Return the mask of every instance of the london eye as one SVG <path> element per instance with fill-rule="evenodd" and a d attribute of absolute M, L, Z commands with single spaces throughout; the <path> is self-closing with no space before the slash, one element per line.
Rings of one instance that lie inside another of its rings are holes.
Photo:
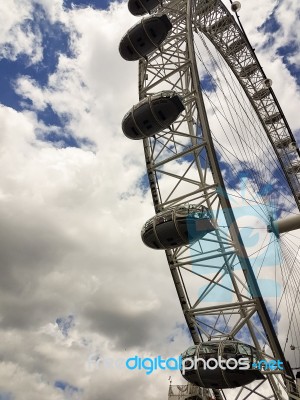
<path fill-rule="evenodd" d="M 138 63 L 138 84 L 139 98 L 124 116 L 121 128 L 127 137 L 143 144 L 147 174 L 154 205 L 154 216 L 150 215 L 141 232 L 143 243 L 157 251 L 164 250 L 180 303 L 193 343 L 189 349 L 182 349 L 182 360 L 189 356 L 238 360 L 243 357 L 249 360 L 251 368 L 246 371 L 230 368 L 207 370 L 201 366 L 183 375 L 190 384 L 177 395 L 170 390 L 168 399 L 231 399 L 300 399 L 300 352 L 299 289 L 300 283 L 299 256 L 300 200 L 300 153 L 295 138 L 272 87 L 272 80 L 265 73 L 247 37 L 238 14 L 241 6 L 238 1 L 231 1 L 228 7 L 220 0 L 129 0 L 128 7 L 132 14 L 142 18 L 126 32 L 120 43 L 120 54 L 126 60 Z M 256 368 L 260 359 L 270 363 L 280 360 L 283 369 Z"/>

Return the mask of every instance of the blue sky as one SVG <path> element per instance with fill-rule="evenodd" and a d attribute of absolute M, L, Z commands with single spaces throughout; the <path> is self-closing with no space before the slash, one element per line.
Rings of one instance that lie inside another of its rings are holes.
<path fill-rule="evenodd" d="M 49 76 L 56 71 L 58 64 L 59 56 L 63 54 L 67 57 L 71 58 L 75 56 L 72 50 L 70 32 L 63 23 L 50 21 L 44 8 L 35 2 L 29 17 L 20 24 L 23 31 L 29 30 L 41 34 L 42 59 L 38 62 L 33 63 L 30 55 L 21 53 L 13 59 L 5 58 L 0 58 L 0 69 L 1 73 L 0 80 L 0 103 L 6 106 L 11 107 L 18 111 L 35 108 L 31 100 L 19 95 L 15 89 L 15 82 L 21 76 L 25 76 L 37 82 L 39 86 L 43 88 L 48 84 Z M 68 115 L 60 114 L 54 111 L 49 103 L 43 110 L 37 110 L 37 115 L 38 119 L 48 126 L 52 126 L 61 128 L 65 128 L 68 121 Z M 80 142 L 66 130 L 61 136 L 54 131 L 42 136 L 42 138 L 54 142 L 60 142 L 62 146 L 71 147 L 80 147 Z M 107 8 L 109 3 L 105 1 L 70 1 L 66 0 L 63 4 L 66 10 L 70 9 L 91 7 L 95 9 L 102 9 Z"/>
<path fill-rule="evenodd" d="M 89 1 L 79 0 L 64 0 L 64 2 L 63 3 L 66 8 L 79 7 L 85 7 L 90 6 L 96 9 L 104 9 L 108 7 L 109 1 L 101 0 L 93 0 Z"/>
<path fill-rule="evenodd" d="M 297 64 L 290 62 L 290 57 L 294 55 L 299 52 L 300 45 L 298 40 L 293 40 L 283 46 L 278 47 L 277 54 L 283 58 L 283 62 L 287 67 L 292 76 L 296 79 L 298 86 L 300 86 L 300 68 Z M 276 15 L 276 11 L 280 3 L 274 8 L 272 13 L 261 26 L 259 30 L 269 35 L 269 39 L 266 43 L 266 47 L 270 46 L 273 41 L 274 44 L 275 37 L 273 36 L 276 32 L 280 31 L 281 26 L 277 19 Z M 298 16 L 300 19 L 300 14 L 298 10 Z"/>

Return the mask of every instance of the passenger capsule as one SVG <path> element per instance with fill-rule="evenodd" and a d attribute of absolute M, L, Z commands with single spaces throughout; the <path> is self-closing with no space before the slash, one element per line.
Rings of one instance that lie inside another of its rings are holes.
<path fill-rule="evenodd" d="M 232 16 L 230 15 L 226 15 L 220 19 L 208 28 L 208 31 L 211 33 L 217 34 L 222 33 L 228 29 L 233 23 L 234 22 Z"/>
<path fill-rule="evenodd" d="M 137 24 L 130 29 L 122 39 L 119 46 L 119 51 L 121 55 L 125 60 L 132 61 L 145 57 L 159 47 L 163 43 L 172 27 L 172 25 L 168 17 L 165 14 L 161 16 L 153 16 L 143 19 Z"/>
<path fill-rule="evenodd" d="M 228 55 L 236 54 L 242 50 L 246 47 L 246 43 L 244 39 L 242 38 L 240 39 L 239 39 L 229 45 L 227 50 L 226 53 Z"/>
<path fill-rule="evenodd" d="M 287 170 L 288 174 L 292 174 L 296 173 L 296 174 L 300 173 L 300 161 L 296 161 L 294 162 L 293 162 L 291 166 L 287 168 Z"/>
<path fill-rule="evenodd" d="M 128 8 L 131 14 L 135 16 L 140 16 L 144 15 L 152 10 L 160 4 L 160 0 L 129 0 L 128 3 Z"/>
<path fill-rule="evenodd" d="M 186 380 L 191 383 L 204 388 L 219 389 L 234 388 L 246 385 L 256 380 L 261 380 L 265 378 L 260 371 L 252 366 L 260 361 L 256 349 L 249 345 L 233 340 L 224 340 L 222 341 L 210 341 L 191 347 L 182 354 L 182 368 L 181 373 Z M 199 359 L 196 366 L 189 359 L 194 360 L 195 358 Z M 245 364 L 249 365 L 249 369 L 241 369 Z"/>
<path fill-rule="evenodd" d="M 268 96 L 270 95 L 270 93 L 269 89 L 265 88 L 261 89 L 253 94 L 252 98 L 256 101 L 258 101 L 262 100 Z"/>
<path fill-rule="evenodd" d="M 176 120 L 179 115 L 184 109 L 180 96 L 173 91 L 164 91 L 157 94 L 145 98 L 132 108 L 124 117 L 122 123 L 122 128 L 125 135 L 126 136 L 131 139 L 140 139 L 152 136 L 166 128 Z"/>
<path fill-rule="evenodd" d="M 258 65 L 254 63 L 252 64 L 250 64 L 245 67 L 242 68 L 240 72 L 240 77 L 244 78 L 248 78 L 255 73 L 258 69 Z"/>
<path fill-rule="evenodd" d="M 281 116 L 280 112 L 277 112 L 273 114 L 274 115 L 269 116 L 265 119 L 265 123 L 268 125 L 274 124 L 278 122 L 282 119 L 282 114 Z"/>
<path fill-rule="evenodd" d="M 296 149 L 296 143 L 294 142 L 292 142 L 292 140 L 290 136 L 287 136 L 274 142 L 275 147 L 278 149 L 286 149 L 290 148 L 292 149 Z"/>
<path fill-rule="evenodd" d="M 187 205 L 164 211 L 159 213 L 145 224 L 142 230 L 141 235 L 144 244 L 153 249 L 172 249 L 181 246 L 191 244 L 202 238 L 208 233 L 214 231 L 215 229 L 212 223 L 209 211 L 203 206 Z"/>
<path fill-rule="evenodd" d="M 234 12 L 238 12 L 241 8 L 241 3 L 238 1 L 234 1 L 231 5 L 231 10 Z"/>
<path fill-rule="evenodd" d="M 196 7 L 197 13 L 197 14 L 202 16 L 210 14 L 215 8 L 216 6 L 216 0 L 203 0 L 197 4 L 197 9 Z"/>
<path fill-rule="evenodd" d="M 265 80 L 264 78 L 263 85 L 264 87 L 268 89 L 270 89 L 273 83 L 271 79 L 267 78 Z"/>

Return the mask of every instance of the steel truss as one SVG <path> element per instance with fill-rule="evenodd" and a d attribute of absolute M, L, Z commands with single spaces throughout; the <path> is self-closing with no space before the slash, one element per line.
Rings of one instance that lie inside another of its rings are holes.
<path fill-rule="evenodd" d="M 219 166 L 214 147 L 200 85 L 194 51 L 193 32 L 201 31 L 208 37 L 225 59 L 245 91 L 265 130 L 290 184 L 298 207 L 299 181 L 299 150 L 295 148 L 294 139 L 272 90 L 263 88 L 265 77 L 246 38 L 232 16 L 220 0 L 173 0 L 158 9 L 158 13 L 166 13 L 172 22 L 173 28 L 163 46 L 148 57 L 139 61 L 139 95 L 140 99 L 162 90 L 174 90 L 182 96 L 185 110 L 171 127 L 152 138 L 143 140 L 148 177 L 156 213 L 188 203 L 206 206 L 212 215 L 216 229 L 197 244 L 166 251 L 167 259 L 186 321 L 193 340 L 195 344 L 215 338 L 233 338 L 242 333 L 260 352 L 262 359 L 281 359 L 284 363 L 286 373 L 271 372 L 265 373 L 266 379 L 242 388 L 233 396 L 237 399 L 256 398 L 299 398 L 294 389 L 295 385 L 293 374 L 284 356 L 260 291 L 238 229 Z M 205 299 L 217 286 L 231 294 L 232 301 L 203 306 Z M 213 390 L 213 397 L 220 399 L 225 396 L 223 391 Z M 222 214 L 225 218 L 228 229 L 218 225 Z M 238 273 L 238 265 L 243 273 Z"/>

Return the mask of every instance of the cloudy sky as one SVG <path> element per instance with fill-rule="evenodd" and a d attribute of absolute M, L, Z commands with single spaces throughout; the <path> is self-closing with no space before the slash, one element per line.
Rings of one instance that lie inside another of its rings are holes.
<path fill-rule="evenodd" d="M 167 396 L 169 373 L 158 372 L 147 377 L 143 371 L 127 371 L 116 366 L 116 360 L 134 355 L 168 356 L 177 355 L 190 344 L 183 318 L 164 254 L 147 249 L 140 240 L 140 227 L 153 213 L 150 196 L 142 184 L 145 172 L 142 147 L 140 143 L 130 141 L 123 136 L 120 126 L 123 115 L 137 100 L 137 64 L 123 61 L 118 52 L 119 39 L 137 19 L 129 14 L 126 3 L 109 3 L 105 0 L 2 0 L 0 7 L 0 215 L 0 254 L 1 260 L 0 301 L 0 400 L 71 399 L 97 400 L 130 399 L 162 400 Z M 266 73 L 274 82 L 274 89 L 295 133 L 300 129 L 299 113 L 300 101 L 300 10 L 298 0 L 252 0 L 242 2 L 241 19 Z M 173 382 L 181 382 L 179 373 L 172 373 Z"/>

